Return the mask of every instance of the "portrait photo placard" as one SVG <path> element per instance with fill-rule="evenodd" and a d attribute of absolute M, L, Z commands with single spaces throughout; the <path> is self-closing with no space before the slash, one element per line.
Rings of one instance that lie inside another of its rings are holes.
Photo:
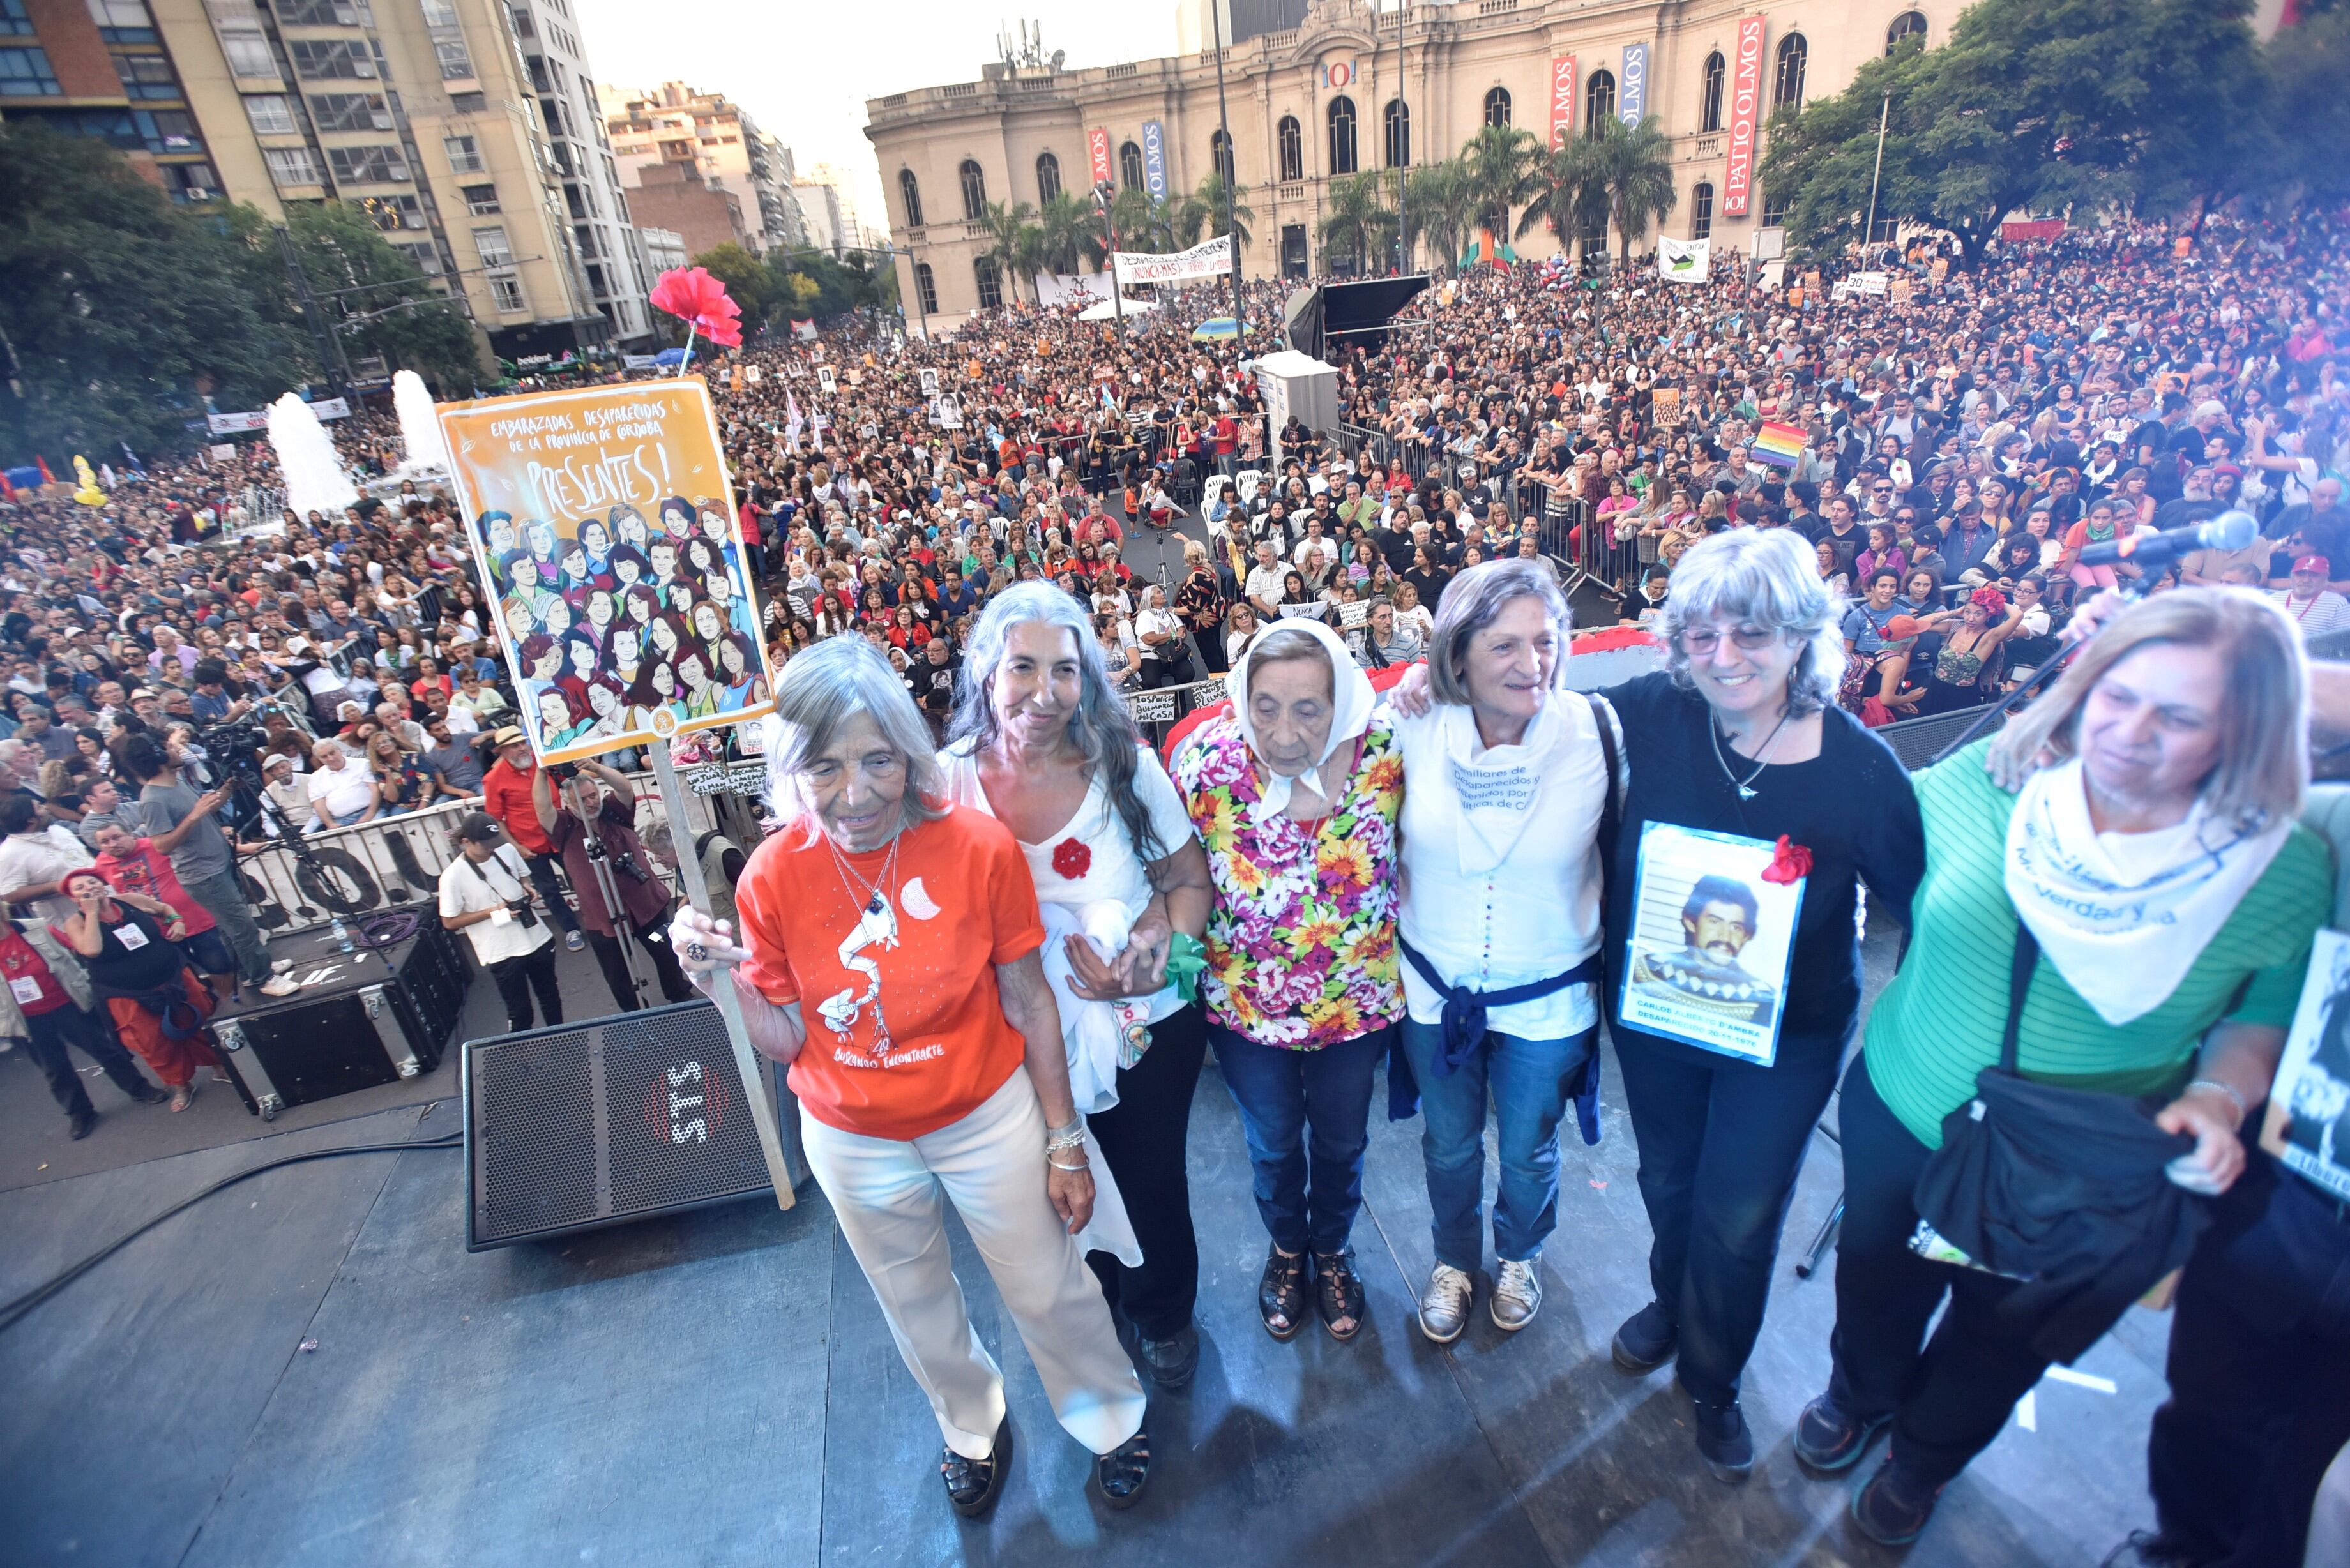
<path fill-rule="evenodd" d="M 473 549 L 492 592 L 497 640 L 517 691 L 521 725 L 542 763 L 572 760 L 762 716 L 772 708 L 773 676 L 761 637 L 756 595 L 706 384 L 685 378 L 446 404 L 438 412 Z"/>
<path fill-rule="evenodd" d="M 1768 881 L 1762 874 L 1773 866 L 1777 846 L 1762 840 L 1651 821 L 1643 825 L 1636 877 L 1632 928 L 1621 973 L 1619 1020 L 1626 1026 L 1765 1065 L 1774 1061 L 1803 884 Z"/>
<path fill-rule="evenodd" d="M 2350 936 L 2330 929 L 2316 934 L 2304 984 L 2269 1098 L 2269 1109 L 2261 1135 L 2261 1146 L 2285 1166 L 2337 1199 L 2350 1199 Z"/>

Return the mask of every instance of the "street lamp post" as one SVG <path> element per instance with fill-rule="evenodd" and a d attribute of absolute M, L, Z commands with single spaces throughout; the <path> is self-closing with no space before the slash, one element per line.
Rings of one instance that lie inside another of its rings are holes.
<path fill-rule="evenodd" d="M 1117 261 L 1119 245 L 1119 239 L 1113 214 L 1113 192 L 1108 181 L 1104 180 L 1096 182 L 1092 193 L 1097 211 L 1101 218 L 1109 244 L 1114 312 L 1118 336 L 1123 336 L 1123 309 L 1122 290 Z"/>
<path fill-rule="evenodd" d="M 1224 80 L 1222 12 L 1226 0 L 1209 0 L 1213 26 L 1222 159 L 1216 171 L 1223 187 L 1226 205 L 1226 232 L 1232 247 L 1231 276 L 1236 343 L 1244 331 L 1241 245 L 1235 217 L 1237 160 L 1230 135 Z"/>
<path fill-rule="evenodd" d="M 1881 108 L 1879 133 L 1877 138 L 1867 219 L 1862 242 L 1862 260 L 1866 265 L 1870 246 L 1874 244 L 1874 218 L 1877 204 L 1884 149 L 1889 119 L 1890 88 L 1885 90 Z"/>

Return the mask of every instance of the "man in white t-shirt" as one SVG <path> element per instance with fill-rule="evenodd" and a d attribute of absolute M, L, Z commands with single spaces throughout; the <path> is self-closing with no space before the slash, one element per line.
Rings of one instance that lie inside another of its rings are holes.
<path fill-rule="evenodd" d="M 2328 587 L 2330 565 L 2325 557 L 2305 554 L 2293 562 L 2287 588 L 2274 595 L 2286 612 L 2300 627 L 2305 639 L 2350 628 L 2350 599 Z"/>
<path fill-rule="evenodd" d="M 519 1032 L 534 1027 L 532 994 L 535 991 L 546 1026 L 564 1023 L 551 929 L 532 906 L 528 866 L 493 817 L 478 812 L 468 815 L 457 833 L 461 856 L 444 869 L 439 880 L 439 909 L 445 929 L 465 931 L 477 958 L 494 981 L 507 1010 L 511 1031 Z"/>

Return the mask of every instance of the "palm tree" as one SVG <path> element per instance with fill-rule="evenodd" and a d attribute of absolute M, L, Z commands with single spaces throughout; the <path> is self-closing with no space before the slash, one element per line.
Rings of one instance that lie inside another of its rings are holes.
<path fill-rule="evenodd" d="M 1175 202 L 1174 238 L 1179 248 L 1187 248 L 1199 242 L 1203 229 L 1209 237 L 1218 237 L 1227 233 L 1226 213 L 1227 192 L 1221 173 L 1212 171 L 1201 179 L 1196 190 Z M 1232 196 L 1232 228 L 1243 246 L 1253 239 L 1247 225 L 1254 217 L 1253 209 L 1234 192 Z"/>
<path fill-rule="evenodd" d="M 1484 126 L 1463 146 L 1460 160 L 1467 171 L 1476 215 L 1497 237 L 1508 233 L 1510 209 L 1526 202 L 1534 192 L 1534 171 L 1543 158 L 1533 133 L 1515 127 Z"/>
<path fill-rule="evenodd" d="M 1478 197 L 1464 159 L 1455 158 L 1413 170 L 1406 187 L 1402 214 L 1409 237 L 1425 237 L 1430 248 L 1443 256 L 1447 275 L 1457 271 L 1464 238 L 1478 212 Z"/>
<path fill-rule="evenodd" d="M 1077 274 L 1081 259 L 1087 253 L 1087 228 L 1094 223 L 1089 198 L 1066 190 L 1057 192 L 1042 209 L 1037 226 L 1039 233 L 1038 254 L 1043 267 L 1062 275 Z"/>
<path fill-rule="evenodd" d="M 1589 143 L 1596 175 L 1607 192 L 1610 213 L 1618 234 L 1620 267 L 1628 269 L 1632 243 L 1646 236 L 1652 220 L 1660 221 L 1677 205 L 1669 139 L 1655 116 L 1649 116 L 1629 128 L 1612 119 L 1603 121 Z"/>
<path fill-rule="evenodd" d="M 985 205 L 982 220 L 991 244 L 983 254 L 1008 282 L 1023 275 L 1030 276 L 1032 296 L 1035 291 L 1035 275 L 1040 268 L 1042 231 L 1035 224 L 1035 210 L 1025 202 L 1012 205 L 992 201 Z"/>
<path fill-rule="evenodd" d="M 1563 253 L 1572 251 L 1576 236 L 1588 231 L 1595 217 L 1604 223 L 1607 212 L 1607 193 L 1596 151 L 1604 144 L 1595 137 L 1575 137 L 1543 157 L 1530 176 L 1533 188 L 1514 233 L 1521 238 L 1539 224 L 1548 227 L 1557 237 Z"/>
<path fill-rule="evenodd" d="M 1334 252 L 1351 257 L 1358 270 L 1367 271 L 1371 258 L 1384 254 L 1393 244 L 1398 218 L 1381 203 L 1381 178 L 1376 171 L 1365 171 L 1330 182 L 1329 206 L 1318 227 L 1326 254 Z"/>

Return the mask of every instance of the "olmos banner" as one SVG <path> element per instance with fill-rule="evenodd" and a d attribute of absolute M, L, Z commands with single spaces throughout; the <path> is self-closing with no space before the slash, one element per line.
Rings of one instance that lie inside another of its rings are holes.
<path fill-rule="evenodd" d="M 773 678 L 759 634 L 759 613 L 708 389 L 700 379 L 675 379 L 442 405 L 438 412 L 475 557 L 494 595 L 498 639 L 519 697 L 523 727 L 541 762 L 567 761 L 758 717 L 772 708 Z"/>

